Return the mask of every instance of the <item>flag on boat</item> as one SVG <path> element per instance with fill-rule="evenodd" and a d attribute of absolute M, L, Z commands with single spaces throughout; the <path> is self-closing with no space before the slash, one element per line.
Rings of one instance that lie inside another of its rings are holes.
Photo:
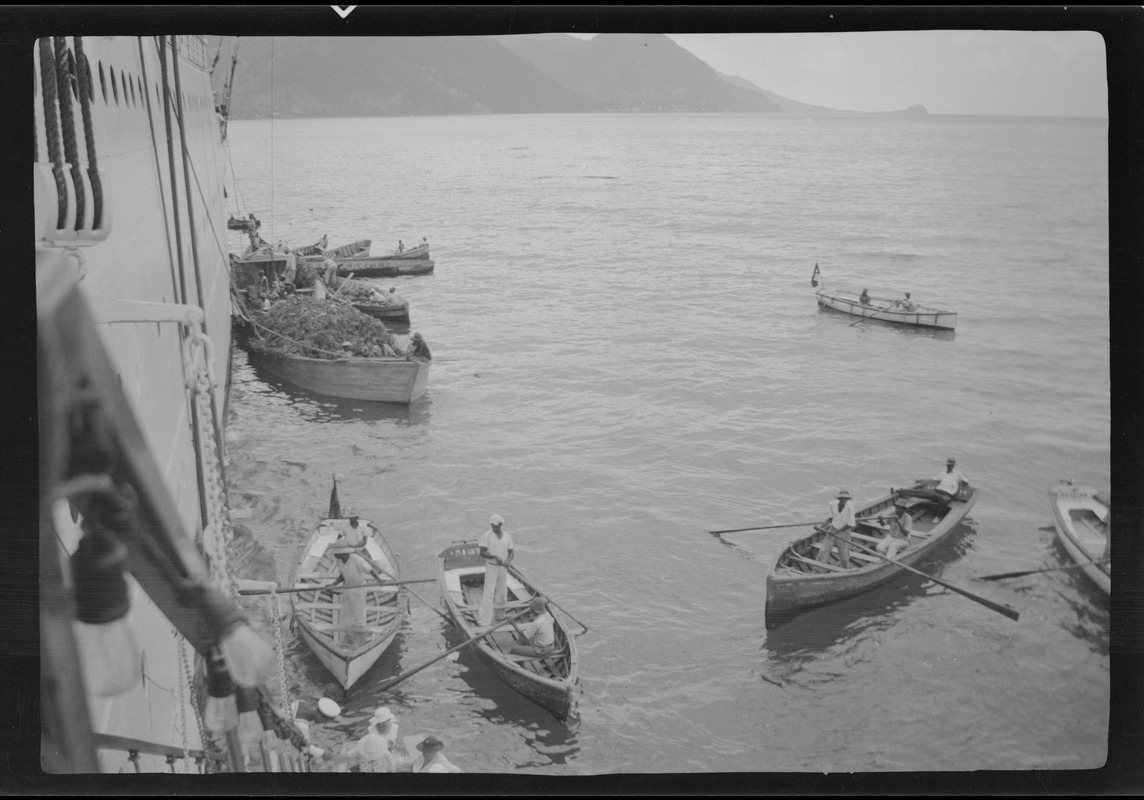
<path fill-rule="evenodd" d="M 819 266 L 816 262 L 811 281 L 812 288 L 816 288 L 819 284 L 820 274 Z"/>
<path fill-rule="evenodd" d="M 336 476 L 335 474 L 333 481 L 333 487 L 331 492 L 328 518 L 333 519 L 337 519 L 341 518 L 342 513 L 337 491 Z"/>

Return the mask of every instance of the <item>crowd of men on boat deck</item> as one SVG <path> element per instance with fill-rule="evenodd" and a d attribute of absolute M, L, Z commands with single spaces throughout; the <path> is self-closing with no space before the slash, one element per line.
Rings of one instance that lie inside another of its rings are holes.
<path fill-rule="evenodd" d="M 900 308 L 905 311 L 912 312 L 917 310 L 916 304 L 912 301 L 910 292 L 906 292 L 903 300 L 894 300 L 889 307 L 892 309 Z M 859 300 L 860 304 L 868 306 L 871 305 L 871 299 L 867 288 L 863 288 Z"/>
<path fill-rule="evenodd" d="M 934 504 L 933 523 L 940 521 L 953 498 L 968 481 L 964 474 L 956 468 L 956 460 L 950 456 L 944 470 L 932 479 L 935 485 L 931 488 L 919 481 L 919 487 L 898 489 L 895 493 L 893 515 L 876 518 L 887 523 L 884 534 L 875 547 L 876 552 L 888 558 L 894 558 L 908 543 L 914 520 L 907 506 L 906 497 L 922 498 Z M 850 491 L 843 489 L 828 505 L 829 517 L 822 525 L 823 536 L 817 547 L 816 560 L 832 566 L 832 553 L 837 550 L 839 566 L 850 568 L 851 531 L 858 527 Z M 873 528 L 872 520 L 864 520 L 863 524 Z"/>

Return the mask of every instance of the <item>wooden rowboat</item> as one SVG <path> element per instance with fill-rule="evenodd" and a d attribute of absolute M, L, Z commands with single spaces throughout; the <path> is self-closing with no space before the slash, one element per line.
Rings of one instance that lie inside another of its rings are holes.
<path fill-rule="evenodd" d="M 410 325 L 409 302 L 384 304 L 354 302 L 353 307 L 385 323 Z"/>
<path fill-rule="evenodd" d="M 766 580 L 767 593 L 765 627 L 771 629 L 810 609 L 834 603 L 865 592 L 893 580 L 904 572 L 900 567 L 851 547 L 851 564 L 845 568 L 834 563 L 824 564 L 815 558 L 818 543 L 826 536 L 825 526 L 818 526 L 814 532 L 787 545 L 780 554 Z M 873 551 L 886 530 L 872 518 L 892 515 L 896 498 L 904 501 L 913 519 L 913 528 L 907 546 L 898 552 L 894 559 L 910 567 L 931 552 L 954 531 L 976 502 L 977 491 L 964 485 L 955 496 L 940 521 L 934 522 L 935 501 L 919 497 L 903 497 L 896 491 L 856 509 L 857 530 L 850 532 L 853 543 Z M 919 482 L 919 488 L 933 485 L 933 481 Z"/>
<path fill-rule="evenodd" d="M 303 253 L 299 251 L 293 251 L 304 261 L 315 261 L 320 262 L 329 259 L 349 259 L 357 255 L 367 255 L 370 251 L 370 247 L 374 242 L 370 239 L 360 239 L 349 244 L 329 249 L 315 249 L 311 252 Z M 308 252 L 310 247 L 305 248 Z"/>
<path fill-rule="evenodd" d="M 249 342 L 246 347 L 250 363 L 288 382 L 317 394 L 346 399 L 379 402 L 409 404 L 423 396 L 426 391 L 431 361 L 395 357 L 366 358 L 360 357 L 329 359 L 302 357 L 263 347 L 254 342 Z"/>
<path fill-rule="evenodd" d="M 324 251 L 328 243 L 328 239 L 325 234 L 321 240 L 312 245 L 296 248 L 293 251 L 298 258 L 309 256 L 318 255 Z"/>
<path fill-rule="evenodd" d="M 401 260 L 429 259 L 429 248 L 427 242 L 416 246 L 399 251 L 395 250 L 392 254 L 389 254 L 386 258 Z"/>
<path fill-rule="evenodd" d="M 888 298 L 870 297 L 870 304 L 861 303 L 859 294 L 845 291 L 820 289 L 816 294 L 817 302 L 820 307 L 839 311 L 860 318 L 916 327 L 955 330 L 957 321 L 957 312 L 942 310 L 916 304 L 912 312 L 893 305 L 895 301 Z"/>
<path fill-rule="evenodd" d="M 408 612 L 408 596 L 396 586 L 372 586 L 338 591 L 325 588 L 340 577 L 337 555 L 338 548 L 333 545 L 349 524 L 347 519 L 329 518 L 322 521 L 307 542 L 291 577 L 292 587 L 314 585 L 314 590 L 291 593 L 294 619 L 302 638 L 321 662 L 347 691 L 377 662 L 394 640 Z M 365 535 L 364 556 L 381 569 L 382 580 L 388 580 L 383 573 L 398 578 L 398 567 L 395 557 L 376 526 L 368 520 L 358 519 Z M 347 590 L 365 593 L 365 626 L 350 624 L 342 617 L 343 603 Z M 360 558 L 356 552 L 351 558 Z"/>
<path fill-rule="evenodd" d="M 336 275 L 341 276 L 355 275 L 360 278 L 394 277 L 429 274 L 434 270 L 435 262 L 428 259 L 403 259 L 390 256 L 368 256 L 364 255 L 346 258 L 335 258 L 337 265 Z"/>
<path fill-rule="evenodd" d="M 1049 494 L 1057 538 L 1075 562 L 1082 565 L 1081 569 L 1106 596 L 1111 592 L 1111 551 L 1110 547 L 1111 529 L 1111 502 L 1108 496 L 1092 488 L 1075 485 L 1071 482 L 1065 482 L 1049 490 Z"/>
<path fill-rule="evenodd" d="M 579 659 L 575 640 L 561 619 L 549 606 L 555 622 L 555 653 L 547 658 L 525 657 L 511 654 L 513 631 L 511 627 L 485 637 L 473 645 L 480 658 L 498 678 L 516 691 L 549 711 L 561 720 L 567 719 L 572 710 L 575 687 L 578 681 Z M 483 592 L 485 561 L 479 554 L 479 543 L 463 542 L 452 545 L 441 552 L 439 577 L 449 614 L 467 639 L 479 634 L 486 629 L 477 625 L 476 618 Z M 506 609 L 509 614 L 516 613 L 527 606 L 529 599 L 542 592 L 514 565 L 513 569 L 524 581 L 509 572 Z"/>

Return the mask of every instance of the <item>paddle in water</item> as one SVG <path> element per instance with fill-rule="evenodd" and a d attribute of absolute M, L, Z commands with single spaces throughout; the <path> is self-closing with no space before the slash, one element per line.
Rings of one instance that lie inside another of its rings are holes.
<path fill-rule="evenodd" d="M 1108 563 L 1108 559 L 1102 559 L 1102 560 L 1063 565 L 1054 567 L 989 575 L 976 578 L 978 580 L 997 580 L 1054 571 L 1075 569 L 1083 567 Z"/>
<path fill-rule="evenodd" d="M 1015 621 L 1019 619 L 1019 613 L 1010 607 L 989 600 L 962 588 L 916 569 L 899 561 L 890 558 L 854 542 L 850 542 L 851 547 L 908 571 L 941 585 L 1005 616 Z M 846 541 L 827 529 L 826 533 L 839 541 Z"/>

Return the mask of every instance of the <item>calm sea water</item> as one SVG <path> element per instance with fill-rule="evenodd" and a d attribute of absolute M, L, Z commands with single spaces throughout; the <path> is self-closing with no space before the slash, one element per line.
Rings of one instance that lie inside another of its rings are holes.
<path fill-rule="evenodd" d="M 227 467 L 244 577 L 286 581 L 300 547 L 326 509 L 334 473 L 342 501 L 381 524 L 408 577 L 434 577 L 442 548 L 483 531 L 492 512 L 504 515 L 519 561 L 560 607 L 585 624 L 578 719 L 562 724 L 494 679 L 471 653 L 427 668 L 383 696 L 372 687 L 459 642 L 443 620 L 417 600 L 398 642 L 347 699 L 293 632 L 282 629 L 290 694 L 343 701 L 344 719 L 315 731 L 322 747 L 356 739 L 374 706 L 389 705 L 406 733 L 435 733 L 466 771 L 586 775 L 617 772 L 804 772 L 1078 769 L 1100 767 L 1107 754 L 1109 708 L 1109 607 L 1075 570 L 986 583 L 974 576 L 1066 564 L 1052 532 L 1047 490 L 1063 477 L 1107 487 L 1111 476 L 1106 122 L 990 118 L 806 118 L 745 115 L 512 116 L 234 122 L 230 129 L 237 211 L 255 211 L 265 238 L 301 246 L 328 234 L 331 246 L 370 237 L 375 254 L 428 237 L 437 269 L 432 276 L 378 281 L 401 291 L 435 356 L 428 395 L 409 409 L 336 401 L 280 384 L 236 355 Z M 764 627 L 765 575 L 784 544 L 805 527 L 713 537 L 707 530 L 818 520 L 842 486 L 860 501 L 940 470 L 951 455 L 980 491 L 978 504 L 957 536 L 919 567 L 1020 612 L 1018 622 L 915 576 L 769 632 Z M 820 311 L 809 282 L 816 262 L 829 286 L 913 299 L 959 312 L 956 333 L 925 333 Z M 269 605 L 253 605 L 257 623 L 274 636 Z M 442 603 L 435 583 L 413 587 L 430 604 Z"/>

